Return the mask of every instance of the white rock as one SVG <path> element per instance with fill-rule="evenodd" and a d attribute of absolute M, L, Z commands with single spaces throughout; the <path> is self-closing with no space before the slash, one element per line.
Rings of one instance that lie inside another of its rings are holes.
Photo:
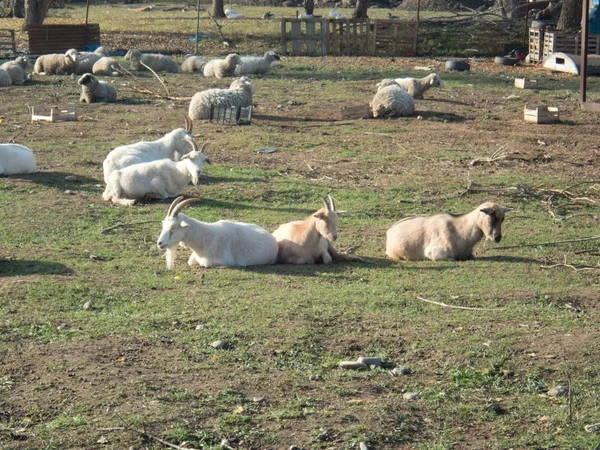
<path fill-rule="evenodd" d="M 403 398 L 406 400 L 410 400 L 411 401 L 416 400 L 420 397 L 418 393 L 408 392 L 407 392 L 403 394 Z"/>
<path fill-rule="evenodd" d="M 382 365 L 383 361 L 381 356 L 372 357 L 362 356 L 360 357 L 359 357 L 357 361 L 369 367 L 372 366 L 379 367 Z"/>
<path fill-rule="evenodd" d="M 339 363 L 339 367 L 343 369 L 355 369 L 353 370 L 364 369 L 368 367 L 363 363 L 356 361 L 342 361 Z"/>

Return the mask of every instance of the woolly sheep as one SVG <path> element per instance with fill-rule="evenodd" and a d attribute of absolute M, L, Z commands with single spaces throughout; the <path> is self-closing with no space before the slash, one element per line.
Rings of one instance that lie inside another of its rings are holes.
<path fill-rule="evenodd" d="M 332 244 L 337 238 L 337 231 L 338 215 L 333 197 L 329 196 L 329 204 L 325 198 L 321 197 L 324 207 L 304 220 L 298 220 L 281 225 L 272 233 L 278 244 L 278 262 L 292 264 L 313 264 L 321 261 L 325 264 L 331 263 L 333 259 L 342 260 L 360 260 L 360 258 L 339 253 Z"/>
<path fill-rule="evenodd" d="M 10 76 L 13 85 L 19 85 L 24 83 L 27 79 L 27 75 L 26 70 L 28 66 L 28 59 L 22 56 L 18 56 L 14 61 L 8 61 L 0 65 L 0 68 L 5 70 Z"/>
<path fill-rule="evenodd" d="M 490 202 L 485 202 L 470 212 L 462 215 L 440 214 L 432 216 L 408 218 L 398 221 L 387 231 L 386 252 L 387 256 L 393 259 L 415 260 L 465 260 L 473 257 L 473 249 L 476 243 L 484 237 L 489 241 L 500 242 L 502 236 L 501 227 L 505 213 L 513 209 Z"/>
<path fill-rule="evenodd" d="M 78 79 L 78 84 L 82 86 L 82 92 L 80 98 L 80 102 L 92 103 L 101 102 L 115 102 L 117 99 L 117 93 L 114 87 L 108 83 L 97 79 L 94 75 L 87 73 Z"/>
<path fill-rule="evenodd" d="M 280 59 L 279 55 L 272 51 L 267 51 L 262 57 L 248 56 L 241 56 L 242 65 L 236 66 L 234 73 L 237 77 L 244 74 L 264 74 L 268 73 L 272 62 Z"/>
<path fill-rule="evenodd" d="M 169 159 L 165 159 L 132 165 L 112 172 L 109 177 L 103 196 L 104 201 L 111 201 L 116 204 L 133 205 L 137 199 L 164 199 L 180 195 L 185 187 L 191 182 L 197 186 L 206 157 L 203 153 L 206 143 L 199 152 L 194 140 L 188 140 L 194 149 L 176 162 Z"/>
<path fill-rule="evenodd" d="M 80 75 L 88 73 L 92 73 L 94 64 L 103 57 L 109 56 L 103 47 L 99 47 L 93 52 L 79 52 L 77 56 L 77 62 L 76 67 L 74 73 Z"/>
<path fill-rule="evenodd" d="M 413 97 L 396 84 L 394 80 L 383 80 L 379 85 L 378 91 L 371 102 L 371 106 L 374 117 L 385 117 L 408 116 L 413 114 L 415 110 L 415 105 Z"/>
<path fill-rule="evenodd" d="M 132 49 L 127 52 L 124 59 L 130 61 L 132 69 L 140 71 L 147 70 L 146 65 L 156 72 L 166 72 L 175 73 L 179 72 L 179 65 L 172 59 L 168 56 L 160 54 L 141 53 L 138 49 Z"/>
<path fill-rule="evenodd" d="M 206 63 L 201 56 L 196 56 L 192 55 L 192 56 L 187 57 L 181 65 L 181 72 L 198 72 L 203 73 L 203 69 Z"/>
<path fill-rule="evenodd" d="M 235 106 L 246 107 L 252 105 L 253 88 L 250 79 L 246 77 L 241 77 L 233 81 L 228 89 L 210 89 L 196 93 L 191 100 L 188 112 L 188 117 L 193 120 L 196 119 L 206 119 L 210 118 L 210 113 L 211 105 L 217 107 L 222 106 L 226 106 L 230 107 Z"/>
<path fill-rule="evenodd" d="M 8 87 L 12 85 L 12 81 L 10 76 L 8 72 L 4 69 L 0 68 L 0 87 Z"/>
<path fill-rule="evenodd" d="M 432 87 L 444 87 L 444 82 L 436 73 L 432 73 L 420 79 L 410 78 L 399 78 L 393 79 L 397 84 L 411 95 L 412 95 L 414 99 L 422 99 L 425 92 Z"/>
<path fill-rule="evenodd" d="M 16 144 L 0 144 L 0 175 L 7 175 L 26 174 L 38 172 L 35 158 L 31 150 L 24 146 Z"/>
<path fill-rule="evenodd" d="M 103 163 L 104 181 L 108 183 L 108 178 L 112 171 L 120 169 L 136 164 L 168 158 L 175 160 L 180 160 L 182 156 L 190 151 L 190 144 L 192 128 L 192 122 L 186 117 L 186 127 L 174 129 L 161 138 L 154 141 L 141 141 L 116 147 L 108 154 Z"/>
<path fill-rule="evenodd" d="M 157 247 L 165 251 L 166 265 L 169 270 L 174 267 L 177 245 L 190 249 L 192 253 L 188 260 L 190 266 L 197 264 L 202 267 L 223 266 L 243 267 L 275 264 L 278 248 L 276 240 L 268 231 L 261 227 L 253 224 L 223 220 L 213 223 L 202 222 L 180 213 L 185 206 L 201 200 L 193 198 L 182 201 L 183 197 L 178 197 L 172 203 L 162 224 L 162 230 L 157 242 Z"/>
<path fill-rule="evenodd" d="M 122 75 L 118 72 L 122 70 L 120 63 L 116 59 L 109 57 L 102 57 L 96 62 L 95 62 L 92 68 L 92 72 L 94 75 L 117 76 Z"/>
<path fill-rule="evenodd" d="M 233 77 L 235 73 L 236 66 L 240 65 L 242 64 L 241 57 L 236 54 L 230 54 L 224 59 L 215 59 L 208 62 L 204 67 L 203 72 L 205 77 L 214 77 L 218 78 Z"/>
<path fill-rule="evenodd" d="M 34 66 L 33 73 L 36 74 L 44 74 L 49 75 L 53 74 L 60 75 L 68 75 L 74 73 L 76 66 L 78 52 L 74 49 L 71 49 L 63 54 L 49 54 L 38 57 Z"/>

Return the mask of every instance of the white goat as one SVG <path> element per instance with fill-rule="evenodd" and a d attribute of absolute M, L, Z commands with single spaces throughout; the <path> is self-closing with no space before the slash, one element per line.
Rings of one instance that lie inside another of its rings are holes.
<path fill-rule="evenodd" d="M 192 138 L 191 134 L 192 130 L 192 121 L 186 118 L 186 128 L 178 128 L 168 133 L 160 139 L 153 141 L 143 141 L 116 147 L 108 154 L 103 163 L 104 180 L 106 184 L 112 171 L 124 168 L 136 164 L 168 158 L 178 161 L 185 154 L 190 151 L 189 142 Z"/>
<path fill-rule="evenodd" d="M 325 264 L 329 264 L 334 260 L 362 260 L 357 257 L 340 253 L 335 248 L 332 242 L 337 239 L 337 231 L 338 215 L 333 197 L 329 196 L 329 204 L 325 198 L 321 197 L 324 207 L 304 220 L 298 220 L 281 225 L 272 233 L 278 244 L 278 262 L 290 264 L 314 264 L 321 261 Z"/>
<path fill-rule="evenodd" d="M 387 231 L 386 252 L 387 256 L 393 259 L 415 260 L 464 260 L 472 258 L 474 245 L 485 236 L 488 241 L 500 242 L 502 236 L 501 227 L 505 213 L 513 209 L 487 202 L 482 204 L 470 212 L 462 215 L 441 214 L 432 216 L 408 218 L 398 221 Z"/>
<path fill-rule="evenodd" d="M 192 251 L 188 264 L 192 265 L 197 264 L 202 267 L 221 266 L 253 266 L 275 264 L 277 257 L 277 243 L 275 239 L 268 231 L 257 225 L 223 220 L 213 223 L 202 222 L 179 213 L 186 206 L 201 200 L 194 198 L 181 201 L 184 197 L 178 197 L 172 203 L 162 224 L 162 230 L 157 242 L 158 249 L 166 249 L 165 255 L 167 268 L 171 270 L 174 266 L 177 244 Z"/>
<path fill-rule="evenodd" d="M 241 58 L 238 54 L 230 54 L 224 59 L 216 59 L 212 60 L 205 64 L 203 69 L 203 73 L 205 77 L 214 77 L 218 78 L 233 77 L 235 73 L 236 66 L 243 64 Z"/>
<path fill-rule="evenodd" d="M 236 66 L 234 73 L 237 76 L 248 74 L 266 74 L 268 73 L 272 62 L 280 59 L 279 55 L 275 52 L 271 51 L 267 51 L 262 57 L 250 56 L 241 56 L 242 65 Z"/>
<path fill-rule="evenodd" d="M 414 99 L 422 99 L 425 92 L 432 87 L 437 87 L 444 88 L 444 82 L 436 73 L 432 73 L 420 79 L 410 78 L 399 78 L 393 79 L 397 84 L 411 95 L 412 95 Z"/>
<path fill-rule="evenodd" d="M 203 152 L 207 144 L 203 145 L 202 149 L 198 151 L 197 144 L 190 138 L 189 142 L 193 149 L 190 153 L 183 156 L 180 161 L 175 162 L 169 159 L 165 159 L 132 165 L 120 170 L 113 171 L 110 175 L 103 196 L 103 200 L 124 205 L 133 205 L 137 199 L 164 199 L 180 195 L 185 187 L 191 182 L 196 186 L 203 168 L 204 162 L 209 162 Z"/>
<path fill-rule="evenodd" d="M 180 69 L 178 64 L 173 59 L 168 56 L 160 54 L 141 53 L 138 49 L 133 49 L 128 51 L 124 58 L 125 60 L 129 60 L 133 70 L 143 71 L 150 67 L 155 72 L 164 72 L 177 73 Z"/>
<path fill-rule="evenodd" d="M 251 106 L 254 89 L 249 78 L 242 77 L 233 81 L 228 89 L 222 89 L 216 88 L 198 92 L 192 97 L 188 111 L 188 117 L 193 120 L 210 118 L 211 107 L 220 107 L 224 106 L 231 107 L 236 106 L 244 107 Z"/>
<path fill-rule="evenodd" d="M 35 158 L 31 150 L 24 146 L 16 144 L 0 144 L 0 175 L 7 175 L 26 174 L 38 172 Z"/>
<path fill-rule="evenodd" d="M 49 75 L 53 74 L 60 75 L 69 75 L 75 72 L 78 52 L 74 49 L 70 49 L 63 54 L 48 54 L 38 57 L 34 66 L 33 73 L 36 74 L 44 74 Z"/>

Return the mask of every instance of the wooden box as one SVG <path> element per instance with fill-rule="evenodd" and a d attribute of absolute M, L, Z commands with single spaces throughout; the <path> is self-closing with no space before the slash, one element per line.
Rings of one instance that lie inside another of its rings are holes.
<path fill-rule="evenodd" d="M 514 86 L 517 88 L 526 89 L 536 89 L 537 87 L 537 80 L 532 80 L 525 77 L 522 78 L 516 77 L 514 82 Z"/>
<path fill-rule="evenodd" d="M 50 115 L 45 115 L 41 114 L 32 107 L 31 110 L 31 121 L 47 121 L 51 122 L 64 121 L 74 121 L 78 120 L 77 112 L 75 107 L 54 107 L 50 108 Z"/>
<path fill-rule="evenodd" d="M 544 30 L 536 28 L 529 28 L 529 58 L 532 63 L 538 63 L 542 62 L 543 58 L 544 34 Z"/>
<path fill-rule="evenodd" d="M 360 105 L 356 106 L 344 106 L 340 108 L 340 120 L 349 120 L 370 118 L 373 117 L 372 113 L 372 109 L 370 105 Z"/>
<path fill-rule="evenodd" d="M 559 120 L 559 107 L 552 107 L 544 105 L 535 107 L 530 107 L 526 104 L 524 107 L 524 119 L 526 122 L 539 123 L 537 124 L 553 123 Z"/>

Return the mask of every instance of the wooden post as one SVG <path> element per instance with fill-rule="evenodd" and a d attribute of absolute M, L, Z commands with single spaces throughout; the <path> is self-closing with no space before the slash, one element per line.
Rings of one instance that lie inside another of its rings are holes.
<path fill-rule="evenodd" d="M 286 24 L 286 19 L 282 17 L 281 22 L 281 52 L 284 57 L 286 54 L 286 33 L 287 29 Z"/>
<path fill-rule="evenodd" d="M 199 41 L 199 31 L 200 11 L 200 0 L 197 0 L 196 6 L 197 10 L 196 32 L 195 41 L 195 55 L 198 55 Z"/>
<path fill-rule="evenodd" d="M 418 47 L 419 32 L 420 24 L 420 0 L 418 0 L 417 2 L 417 6 L 416 27 L 417 27 L 416 31 L 414 48 L 415 56 L 417 55 Z"/>
<path fill-rule="evenodd" d="M 328 54 L 328 50 L 329 28 L 326 19 L 320 19 L 321 35 L 321 50 L 322 56 L 326 56 Z"/>
<path fill-rule="evenodd" d="M 588 38 L 589 0 L 583 0 L 582 3 L 581 41 L 580 62 L 580 105 L 583 109 L 583 106 L 586 101 L 587 79 L 587 46 Z"/>
<path fill-rule="evenodd" d="M 314 56 L 316 53 L 316 39 L 317 39 L 315 31 L 316 28 L 314 19 L 308 19 L 306 22 L 306 52 L 308 56 Z"/>
<path fill-rule="evenodd" d="M 302 51 L 301 30 L 301 23 L 298 18 L 291 22 L 291 28 L 292 50 L 292 55 L 295 56 L 301 55 Z"/>

